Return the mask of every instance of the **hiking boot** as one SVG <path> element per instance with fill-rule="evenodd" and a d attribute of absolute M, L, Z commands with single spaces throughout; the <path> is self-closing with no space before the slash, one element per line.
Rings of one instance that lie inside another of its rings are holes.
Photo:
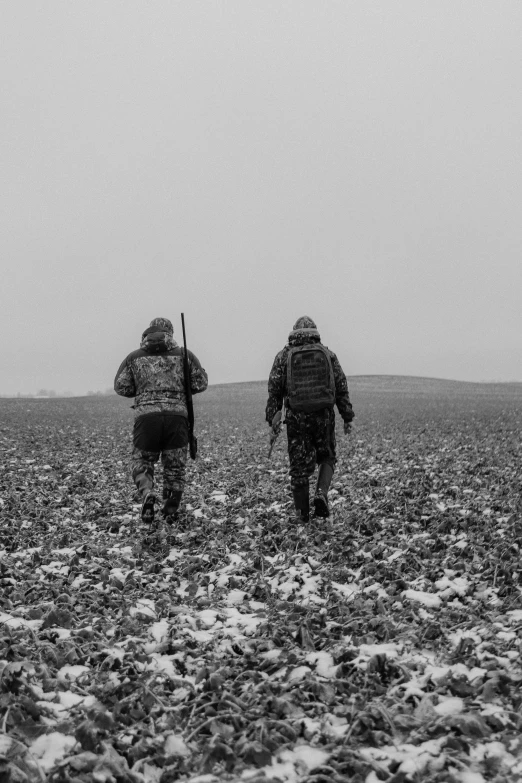
<path fill-rule="evenodd" d="M 333 474 L 333 469 L 329 464 L 323 463 L 319 466 L 319 471 L 316 490 L 313 501 L 314 507 L 314 516 L 320 518 L 327 518 L 330 513 L 328 502 L 328 491 Z"/>
<path fill-rule="evenodd" d="M 164 490 L 163 496 L 164 498 L 164 502 L 161 511 L 168 525 L 176 520 L 179 507 L 182 495 L 182 490 Z"/>
<path fill-rule="evenodd" d="M 152 491 L 148 491 L 145 495 L 142 505 L 141 512 L 141 518 L 144 523 L 148 524 L 152 524 L 154 521 L 154 517 L 155 511 L 154 507 L 156 500 L 156 494 Z"/>
<path fill-rule="evenodd" d="M 318 489 L 315 494 L 313 504 L 314 502 L 314 517 L 321 518 L 327 518 L 330 512 L 329 510 L 327 493 L 320 489 Z"/>
<path fill-rule="evenodd" d="M 309 519 L 309 488 L 308 484 L 292 488 L 292 492 L 296 511 L 296 515 L 295 519 L 298 524 L 308 523 Z"/>
<path fill-rule="evenodd" d="M 142 499 L 144 499 L 149 491 L 153 490 L 154 484 L 154 477 L 153 470 L 148 466 L 140 465 L 133 470 L 132 476 L 138 492 Z"/>

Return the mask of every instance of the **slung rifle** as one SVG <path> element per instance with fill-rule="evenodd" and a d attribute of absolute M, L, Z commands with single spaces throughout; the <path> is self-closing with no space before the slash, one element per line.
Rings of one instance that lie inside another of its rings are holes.
<path fill-rule="evenodd" d="M 186 335 L 184 314 L 181 313 L 182 330 L 184 347 L 183 352 L 183 363 L 184 383 L 188 416 L 189 446 L 189 452 L 192 459 L 195 460 L 197 453 L 197 439 L 194 433 L 194 413 L 191 387 L 189 362 Z"/>

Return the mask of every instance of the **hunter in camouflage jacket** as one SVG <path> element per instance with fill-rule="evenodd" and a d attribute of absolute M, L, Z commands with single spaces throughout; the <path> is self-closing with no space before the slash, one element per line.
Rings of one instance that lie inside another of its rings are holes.
<path fill-rule="evenodd" d="M 289 336 L 287 345 L 276 356 L 270 374 L 268 384 L 268 399 L 266 407 L 266 421 L 271 424 L 275 414 L 281 409 L 284 402 L 288 412 L 287 393 L 287 371 L 288 353 L 292 347 L 316 342 L 320 344 L 320 335 L 316 332 L 315 327 L 305 327 L 292 331 Z M 346 377 L 335 353 L 327 349 L 331 359 L 334 376 L 336 393 L 336 405 L 341 416 L 346 423 L 350 423 L 355 416 L 351 405 Z M 311 415 L 299 412 L 292 412 L 293 416 L 300 418 Z M 305 318 L 299 320 L 304 322 Z M 312 319 L 307 319 L 312 323 Z"/>
<path fill-rule="evenodd" d="M 119 367 L 114 383 L 114 389 L 118 395 L 135 399 L 134 408 L 136 417 L 150 413 L 169 412 L 188 417 L 184 387 L 183 358 L 183 350 L 174 339 L 170 320 L 157 318 L 152 322 L 150 327 L 143 333 L 140 348 L 129 354 Z M 188 350 L 191 392 L 195 394 L 205 391 L 208 385 L 207 374 L 194 354 Z"/>
<path fill-rule="evenodd" d="M 184 488 L 189 436 L 187 407 L 184 381 L 183 352 L 174 339 L 172 323 L 166 318 L 155 318 L 143 334 L 140 348 L 127 356 L 118 370 L 114 383 L 115 392 L 122 396 L 136 399 L 133 407 L 135 411 L 131 465 L 132 476 L 142 502 L 142 521 L 154 522 L 154 509 L 157 499 L 154 489 L 155 465 L 161 457 L 163 472 L 163 515 L 171 524 L 177 513 Z M 207 375 L 196 356 L 188 350 L 189 376 L 192 394 L 203 392 L 208 386 Z"/>
<path fill-rule="evenodd" d="M 314 499 L 315 518 L 329 516 L 328 491 L 336 463 L 335 413 L 333 407 L 329 406 L 310 412 L 292 410 L 287 389 L 288 359 L 290 350 L 294 347 L 315 343 L 321 344 L 319 333 L 313 320 L 306 315 L 297 320 L 289 336 L 287 345 L 275 357 L 268 383 L 268 398 L 265 415 L 269 425 L 274 426 L 274 416 L 284 405 L 290 467 L 290 481 L 298 523 L 307 522 L 309 518 L 309 480 L 318 464 L 319 469 Z M 345 424 L 345 433 L 349 432 L 354 413 L 350 401 L 346 377 L 336 355 L 324 346 L 330 358 L 335 384 L 335 404 Z"/>

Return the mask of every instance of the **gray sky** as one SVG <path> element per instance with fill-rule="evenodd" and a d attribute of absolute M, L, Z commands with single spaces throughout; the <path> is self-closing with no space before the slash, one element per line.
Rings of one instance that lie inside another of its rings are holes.
<path fill-rule="evenodd" d="M 171 317 L 179 337 L 179 312 L 185 310 L 190 346 L 216 383 L 264 378 L 298 315 L 313 316 L 326 344 L 337 352 L 347 374 L 412 374 L 472 380 L 521 380 L 522 200 L 521 132 L 522 128 L 522 4 L 517 0 L 326 2 L 303 0 L 160 0 L 4 1 L 0 4 L 0 94 L 2 117 L 0 136 L 2 274 L 0 320 L 4 340 L 0 392 L 35 391 L 42 387 L 79 392 L 110 387 L 121 359 L 139 345 L 140 334 L 154 316 Z"/>

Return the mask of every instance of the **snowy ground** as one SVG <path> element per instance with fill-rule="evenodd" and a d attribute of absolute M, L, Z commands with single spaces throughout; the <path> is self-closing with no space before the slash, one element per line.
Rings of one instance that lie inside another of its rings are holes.
<path fill-rule="evenodd" d="M 519 781 L 522 776 L 521 662 L 522 614 L 520 579 L 522 394 L 519 386 L 482 386 L 406 379 L 360 378 L 350 384 L 357 416 L 352 439 L 339 438 L 339 463 L 331 491 L 332 519 L 300 529 L 288 524 L 289 498 L 284 435 L 268 463 L 261 383 L 211 388 L 197 403 L 200 458 L 191 466 L 182 519 L 177 529 L 144 538 L 127 473 L 131 420 L 127 402 L 116 399 L 0 401 L 1 436 L 5 465 L 0 486 L 0 781 L 197 782 L 232 781 L 465 781 Z"/>

